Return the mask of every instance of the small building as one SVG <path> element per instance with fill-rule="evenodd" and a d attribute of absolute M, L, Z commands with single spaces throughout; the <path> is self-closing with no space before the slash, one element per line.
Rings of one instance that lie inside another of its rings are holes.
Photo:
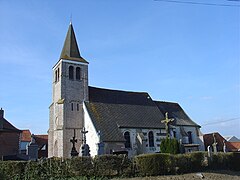
<path fill-rule="evenodd" d="M 48 135 L 34 135 L 34 137 L 35 141 L 38 146 L 38 158 L 47 158 L 48 156 Z"/>
<path fill-rule="evenodd" d="M 223 152 L 224 150 L 224 142 L 226 141 L 222 135 L 217 132 L 213 132 L 215 133 L 204 134 L 203 136 L 205 148 L 205 150 L 206 152 L 209 145 L 212 149 L 213 152 L 212 144 L 214 143 L 214 138 L 215 136 L 215 140 L 217 144 L 217 146 L 216 147 L 218 152 Z"/>
<path fill-rule="evenodd" d="M 240 142 L 226 142 L 227 146 L 227 150 L 230 152 L 239 152 L 240 150 Z"/>
<path fill-rule="evenodd" d="M 30 130 L 26 129 L 28 130 L 22 130 L 21 137 L 20 147 L 20 151 L 22 155 L 27 155 L 27 153 L 28 147 L 33 137 L 33 139 L 38 147 L 38 158 L 47 157 L 48 152 L 48 135 L 35 135 L 30 132 Z"/>
<path fill-rule="evenodd" d="M 22 130 L 21 137 L 20 148 L 20 152 L 21 154 L 25 154 L 26 156 L 27 148 L 27 147 L 31 141 L 31 134 L 30 130 L 26 129 L 28 130 Z"/>
<path fill-rule="evenodd" d="M 224 152 L 224 145 L 226 149 L 226 152 L 233 152 L 240 151 L 240 142 L 235 142 L 227 141 L 220 133 L 216 132 L 212 133 L 206 134 L 205 133 L 203 137 L 204 141 L 205 149 L 207 152 L 207 147 L 210 146 L 213 152 L 212 144 L 214 143 L 214 137 L 217 144 L 216 147 L 218 152 Z M 228 140 L 230 139 L 232 138 L 228 138 Z M 236 136 L 231 136 L 234 137 Z M 236 140 L 235 137 L 234 139 Z"/>
<path fill-rule="evenodd" d="M 4 118 L 4 111 L 1 107 L 0 112 L 0 156 L 1 158 L 8 157 L 7 159 L 11 159 L 10 157 L 13 157 L 19 154 L 20 147 L 20 139 L 21 133 L 22 131 L 13 126 L 11 123 Z"/>

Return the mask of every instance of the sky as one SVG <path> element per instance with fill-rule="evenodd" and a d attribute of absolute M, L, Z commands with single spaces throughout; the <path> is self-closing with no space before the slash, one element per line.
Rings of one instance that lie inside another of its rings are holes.
<path fill-rule="evenodd" d="M 59 58 L 71 18 L 81 54 L 89 63 L 89 85 L 104 88 L 142 92 L 148 92 L 154 100 L 168 101 L 179 103 L 191 119 L 202 126 L 201 131 L 205 133 L 218 132 L 224 136 L 234 135 L 240 138 L 240 9 L 238 1 L 216 0 L 194 0 L 190 2 L 198 2 L 237 5 L 238 7 L 178 3 L 162 1 L 148 0 L 65 0 L 30 0 L 26 1 L 0 0 L 0 85 L 0 106 L 5 110 L 5 118 L 19 129 L 30 129 L 33 134 L 46 134 L 49 126 L 49 106 L 52 101 L 52 68 Z"/>

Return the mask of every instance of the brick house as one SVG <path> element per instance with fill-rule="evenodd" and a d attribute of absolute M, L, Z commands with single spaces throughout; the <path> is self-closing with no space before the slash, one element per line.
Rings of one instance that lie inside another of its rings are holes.
<path fill-rule="evenodd" d="M 13 125 L 4 118 L 4 111 L 1 107 L 0 112 L 0 157 L 2 158 L 5 156 L 16 156 L 18 153 L 19 155 L 20 138 L 21 134 L 22 131 L 13 126 Z"/>

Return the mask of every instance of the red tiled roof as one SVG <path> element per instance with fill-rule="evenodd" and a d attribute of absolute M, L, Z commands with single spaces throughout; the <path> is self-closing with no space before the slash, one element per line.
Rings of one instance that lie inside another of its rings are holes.
<path fill-rule="evenodd" d="M 227 142 L 228 151 L 236 151 L 240 150 L 240 142 Z"/>
<path fill-rule="evenodd" d="M 21 141 L 30 142 L 31 142 L 31 134 L 30 130 L 22 130 Z"/>

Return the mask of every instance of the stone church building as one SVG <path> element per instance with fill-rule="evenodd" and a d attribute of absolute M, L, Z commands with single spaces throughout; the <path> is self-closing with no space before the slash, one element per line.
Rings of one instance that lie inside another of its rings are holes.
<path fill-rule="evenodd" d="M 70 141 L 75 135 L 77 141 L 75 145 L 77 152 L 81 151 L 80 147 L 83 142 L 83 135 L 81 132 L 84 126 L 87 132 L 86 137 L 86 142 L 89 146 L 91 156 L 102 154 L 108 154 L 127 153 L 129 157 L 139 154 L 160 152 L 160 143 L 166 136 L 165 124 L 161 122 L 165 117 L 165 113 L 168 113 L 168 117 L 172 119 L 169 129 L 171 137 L 177 138 L 181 144 L 185 152 L 204 150 L 203 140 L 200 130 L 200 126 L 193 121 L 184 111 L 178 103 L 166 102 L 153 100 L 149 94 L 145 92 L 135 92 L 107 89 L 88 86 L 88 63 L 80 54 L 72 24 L 70 23 L 62 51 L 59 59 L 53 68 L 53 79 L 52 86 L 53 90 L 52 97 L 52 103 L 50 106 L 50 115 L 48 135 L 48 157 L 70 157 L 71 152 L 73 145 Z"/>

